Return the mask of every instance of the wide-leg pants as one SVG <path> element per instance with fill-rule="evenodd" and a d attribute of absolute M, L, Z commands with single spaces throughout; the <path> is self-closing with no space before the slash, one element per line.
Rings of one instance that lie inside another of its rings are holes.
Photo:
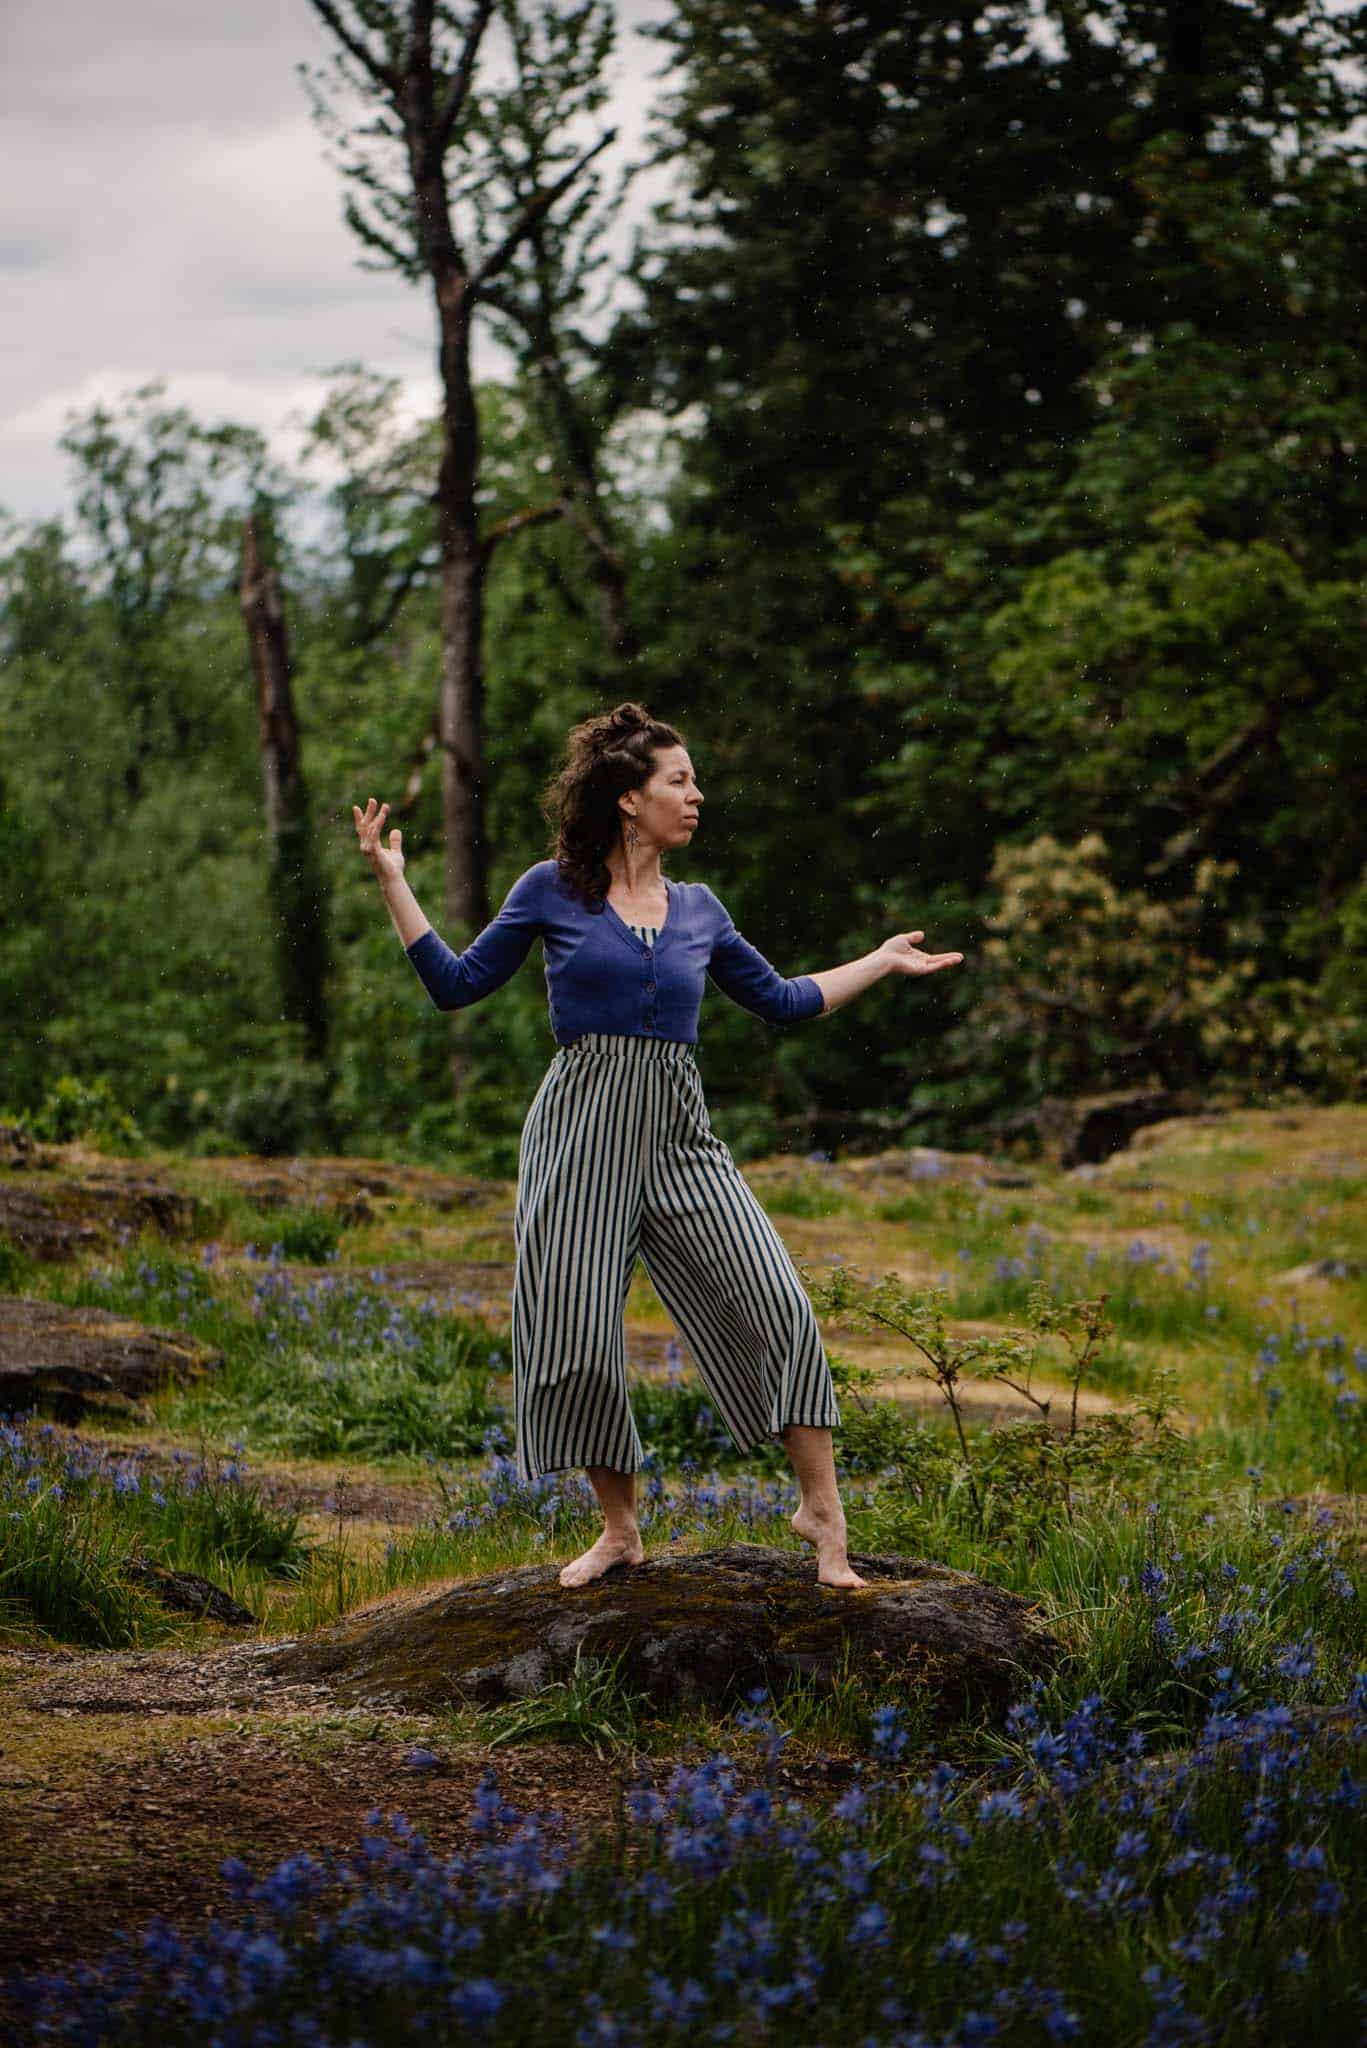
<path fill-rule="evenodd" d="M 551 1470 L 596 1465 L 636 1471 L 644 1454 L 628 1401 L 623 1318 L 628 1287 L 639 1255 L 661 1300 L 692 1351 L 707 1390 L 737 1448 L 748 1451 L 793 1423 L 836 1428 L 840 1421 L 830 1369 L 811 1303 L 785 1246 L 721 1140 L 712 1131 L 691 1043 L 592 1032 L 558 1049 L 526 1115 L 520 1139 L 512 1326 L 517 1470 L 525 1482 Z"/>

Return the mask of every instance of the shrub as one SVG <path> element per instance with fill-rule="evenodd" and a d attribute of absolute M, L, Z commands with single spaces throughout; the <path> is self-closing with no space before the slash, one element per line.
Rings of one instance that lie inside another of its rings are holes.
<path fill-rule="evenodd" d="M 107 1082 L 100 1076 L 88 1082 L 67 1073 L 54 1082 L 37 1111 L 20 1113 L 18 1126 L 40 1142 L 67 1143 L 80 1139 L 112 1152 L 135 1154 L 145 1149 L 144 1133 L 132 1115 L 116 1099 Z"/>

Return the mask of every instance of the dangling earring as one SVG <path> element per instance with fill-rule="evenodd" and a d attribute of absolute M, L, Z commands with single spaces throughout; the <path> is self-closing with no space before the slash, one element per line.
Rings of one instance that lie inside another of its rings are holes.
<path fill-rule="evenodd" d="M 637 828 L 635 824 L 634 815 L 628 814 L 624 837 L 626 849 L 630 852 L 635 850 L 638 838 Z"/>

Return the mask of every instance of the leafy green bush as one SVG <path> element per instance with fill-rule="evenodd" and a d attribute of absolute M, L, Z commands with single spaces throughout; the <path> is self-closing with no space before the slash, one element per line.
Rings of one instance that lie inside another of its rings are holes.
<path fill-rule="evenodd" d="M 842 1403 L 842 1424 L 838 1439 L 840 1465 L 852 1475 L 885 1477 L 894 1481 L 898 1496 L 918 1498 L 947 1489 L 959 1461 L 942 1428 L 931 1427 L 902 1403 L 891 1399 L 876 1399 L 866 1403 Z"/>
<path fill-rule="evenodd" d="M 261 1215 L 256 1241 L 271 1247 L 278 1246 L 282 1258 L 318 1263 L 326 1261 L 338 1248 L 345 1226 L 344 1218 L 334 1209 L 313 1206 L 287 1208 Z M 250 1228 L 250 1219 L 245 1219 L 244 1226 Z"/>
<path fill-rule="evenodd" d="M 1367 950 L 1367 882 L 1358 887 L 1337 912 L 1336 952 L 1318 984 L 1285 969 L 1283 953 L 1270 958 L 1262 930 L 1230 910 L 1235 861 L 1198 860 L 1186 895 L 1161 897 L 1114 883 L 1107 841 L 1094 831 L 1070 847 L 1046 832 L 1025 845 L 998 845 L 989 878 L 999 897 L 974 969 L 976 992 L 967 1014 L 945 1040 L 954 1067 L 965 1075 L 989 1071 L 1034 1099 L 1149 1081 L 1176 1087 L 1219 1080 L 1239 1092 L 1308 1088 L 1332 1097 L 1360 1095 L 1367 1038 L 1360 969 Z M 1323 951 L 1323 932 L 1307 912 L 1289 937 L 1289 953 Z"/>
<path fill-rule="evenodd" d="M 234 1080 L 224 1091 L 219 1118 L 222 1129 L 236 1145 L 261 1156 L 278 1156 L 331 1149 L 331 1134 L 328 1078 L 324 1070 L 308 1061 L 283 1055 L 250 1066 L 244 1078 Z"/>
<path fill-rule="evenodd" d="M 107 1082 L 101 1076 L 87 1082 L 74 1075 L 64 1074 L 50 1087 L 37 1111 L 20 1113 L 18 1126 L 40 1142 L 67 1143 L 80 1139 L 111 1152 L 137 1154 L 145 1148 L 144 1133 L 135 1119 L 116 1099 Z"/>

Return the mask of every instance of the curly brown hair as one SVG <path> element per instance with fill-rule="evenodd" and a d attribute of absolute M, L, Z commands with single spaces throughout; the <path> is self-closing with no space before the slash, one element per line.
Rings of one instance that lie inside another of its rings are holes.
<path fill-rule="evenodd" d="M 601 911 L 612 880 L 605 856 L 619 840 L 622 825 L 617 799 L 626 791 L 642 787 L 656 770 L 655 750 L 685 744 L 676 727 L 654 718 L 640 703 L 626 701 L 609 713 L 595 715 L 574 726 L 568 734 L 563 762 L 542 793 L 542 812 L 556 828 L 555 858 L 562 878 L 590 909 Z"/>

